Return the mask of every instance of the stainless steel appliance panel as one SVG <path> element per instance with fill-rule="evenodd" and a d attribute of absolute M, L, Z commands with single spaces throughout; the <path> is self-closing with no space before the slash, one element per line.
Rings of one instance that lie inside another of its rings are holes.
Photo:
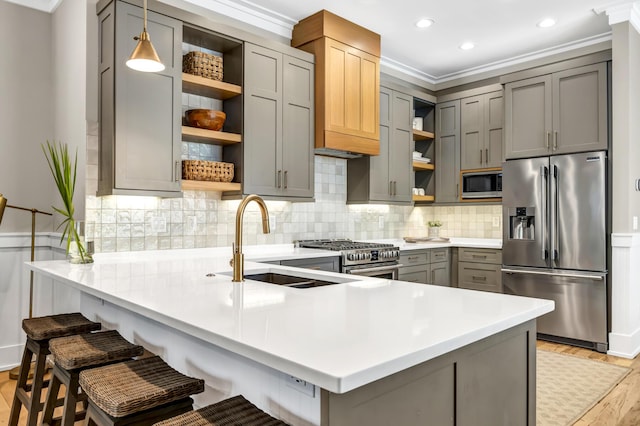
<path fill-rule="evenodd" d="M 577 154 L 555 156 L 550 158 L 550 217 L 551 235 L 550 248 L 552 256 L 552 267 L 562 269 L 596 271 L 606 271 L 606 198 L 605 194 L 606 156 L 604 152 L 590 152 Z"/>
<path fill-rule="evenodd" d="M 504 163 L 502 169 L 504 185 L 502 193 L 503 207 L 503 261 L 504 265 L 529 266 L 546 268 L 550 266 L 548 248 L 549 228 L 546 222 L 548 211 L 547 206 L 549 157 L 536 158 L 519 160 L 511 160 Z M 511 239 L 509 233 L 509 208 L 517 208 L 523 207 L 535 212 L 534 227 L 534 239 Z"/>
<path fill-rule="evenodd" d="M 503 293 L 554 300 L 556 305 L 555 310 L 537 319 L 537 329 L 538 333 L 597 343 L 601 347 L 606 347 L 607 341 L 607 330 L 606 273 L 591 273 L 582 271 L 538 270 L 532 271 L 515 268 L 503 268 Z"/>

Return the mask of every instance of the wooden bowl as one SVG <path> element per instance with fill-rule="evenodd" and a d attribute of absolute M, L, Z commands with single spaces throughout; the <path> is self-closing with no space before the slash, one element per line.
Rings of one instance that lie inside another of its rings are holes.
<path fill-rule="evenodd" d="M 226 114 L 221 111 L 206 109 L 192 109 L 185 112 L 186 121 L 188 126 L 202 128 L 217 131 L 221 130 L 226 118 Z"/>

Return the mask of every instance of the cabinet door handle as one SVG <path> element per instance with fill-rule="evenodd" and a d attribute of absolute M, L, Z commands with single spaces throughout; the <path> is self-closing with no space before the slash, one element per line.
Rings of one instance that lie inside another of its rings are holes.
<path fill-rule="evenodd" d="M 550 148 L 550 144 L 551 134 L 550 132 L 546 132 L 545 139 L 546 137 L 546 141 L 545 145 L 547 150 Z"/>
<path fill-rule="evenodd" d="M 393 181 L 389 181 L 389 194 L 390 196 L 393 195 Z"/>
<path fill-rule="evenodd" d="M 458 198 L 459 194 L 459 184 L 457 184 L 456 187 L 456 192 L 455 197 Z"/>
<path fill-rule="evenodd" d="M 557 130 L 556 132 L 555 130 L 554 134 L 553 151 L 557 150 L 558 134 Z"/>
<path fill-rule="evenodd" d="M 393 195 L 396 196 L 397 194 L 397 181 L 393 181 L 394 192 Z"/>
<path fill-rule="evenodd" d="M 472 276 L 472 280 L 477 281 L 486 281 L 487 279 L 487 277 L 485 276 Z"/>
<path fill-rule="evenodd" d="M 483 162 L 482 149 L 480 149 L 480 164 L 484 163 Z"/>
<path fill-rule="evenodd" d="M 177 183 L 180 179 L 181 175 L 180 165 L 180 161 L 175 161 L 174 174 L 174 179 Z"/>
<path fill-rule="evenodd" d="M 285 170 L 284 173 L 284 189 L 287 189 L 288 185 L 288 181 L 287 177 L 288 175 L 288 171 Z"/>
<path fill-rule="evenodd" d="M 281 188 L 281 174 L 282 174 L 281 170 L 278 170 L 277 173 L 277 188 Z"/>
<path fill-rule="evenodd" d="M 489 161 L 489 157 L 488 148 L 486 148 L 485 151 L 485 161 L 488 165 Z"/>
<path fill-rule="evenodd" d="M 431 284 L 435 284 L 435 270 L 432 270 L 431 273 Z"/>

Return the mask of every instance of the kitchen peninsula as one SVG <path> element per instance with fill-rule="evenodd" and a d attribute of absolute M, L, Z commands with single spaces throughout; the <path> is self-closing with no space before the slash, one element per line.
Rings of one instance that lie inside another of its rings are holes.
<path fill-rule="evenodd" d="M 535 318 L 553 310 L 553 302 L 543 300 L 325 272 L 246 261 L 245 274 L 273 272 L 339 282 L 334 285 L 305 289 L 291 288 L 255 281 L 232 283 L 229 264 L 230 248 L 216 248 L 99 254 L 92 265 L 72 265 L 65 261 L 41 261 L 27 264 L 30 269 L 80 291 L 81 311 L 157 354 L 178 370 L 206 380 L 206 391 L 195 399 L 198 406 L 240 393 L 260 407 L 292 425 L 411 424 L 486 424 L 535 425 Z M 246 247 L 248 259 L 280 259 L 329 257 L 336 253 L 282 246 Z"/>

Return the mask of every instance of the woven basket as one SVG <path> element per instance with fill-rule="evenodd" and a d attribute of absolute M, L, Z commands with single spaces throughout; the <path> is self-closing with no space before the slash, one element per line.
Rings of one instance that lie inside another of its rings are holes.
<path fill-rule="evenodd" d="M 193 51 L 195 52 L 190 52 L 183 56 L 183 72 L 214 80 L 221 81 L 223 78 L 223 59 L 221 56 L 217 56 L 201 52 Z"/>
<path fill-rule="evenodd" d="M 182 160 L 182 178 L 186 180 L 221 182 L 232 182 L 234 175 L 234 164 L 230 163 L 196 160 Z"/>

